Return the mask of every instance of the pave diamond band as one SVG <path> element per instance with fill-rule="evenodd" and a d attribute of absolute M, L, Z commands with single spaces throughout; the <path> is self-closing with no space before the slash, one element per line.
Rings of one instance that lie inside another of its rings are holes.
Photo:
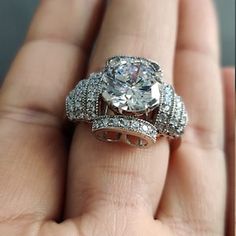
<path fill-rule="evenodd" d="M 181 97 L 176 94 L 173 87 L 163 81 L 163 73 L 158 64 L 144 58 L 120 56 L 116 56 L 108 60 L 105 67 L 101 72 L 93 73 L 85 80 L 80 81 L 76 87 L 71 91 L 66 99 L 66 113 L 69 120 L 77 122 L 82 121 L 92 123 L 92 131 L 96 137 L 100 140 L 112 142 L 124 142 L 133 146 L 146 147 L 156 142 L 157 137 L 164 136 L 174 138 L 180 137 L 183 133 L 188 121 L 186 109 Z"/>
<path fill-rule="evenodd" d="M 155 126 L 144 120 L 128 116 L 102 116 L 96 119 L 95 119 L 93 123 L 92 130 L 99 139 L 105 141 L 112 141 L 110 142 L 119 141 L 123 141 L 133 146 L 146 146 L 152 143 L 155 143 L 157 135 L 157 130 Z M 138 136 L 138 138 L 134 137 Z"/>

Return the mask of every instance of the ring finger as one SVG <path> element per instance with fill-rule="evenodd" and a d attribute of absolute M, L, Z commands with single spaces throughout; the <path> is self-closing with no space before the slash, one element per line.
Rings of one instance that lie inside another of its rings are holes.
<path fill-rule="evenodd" d="M 167 140 L 161 139 L 157 144 L 150 148 L 145 150 L 136 149 L 117 144 L 108 144 L 97 141 L 91 134 L 90 129 L 84 125 L 79 125 L 75 133 L 74 141 L 69 162 L 68 190 L 66 210 L 67 216 L 72 217 L 95 210 L 103 215 L 112 208 L 139 210 L 145 214 L 148 214 L 153 217 L 162 192 L 168 164 L 169 150 L 169 146 Z M 139 1 L 133 0 L 128 1 L 122 0 L 114 0 L 109 3 L 103 24 L 90 66 L 90 71 L 94 71 L 100 69 L 104 64 L 107 58 L 116 55 L 120 55 L 143 56 L 159 62 L 164 70 L 167 82 L 172 82 L 172 70 L 176 37 L 178 1 L 154 0 L 147 1 L 143 0 Z"/>

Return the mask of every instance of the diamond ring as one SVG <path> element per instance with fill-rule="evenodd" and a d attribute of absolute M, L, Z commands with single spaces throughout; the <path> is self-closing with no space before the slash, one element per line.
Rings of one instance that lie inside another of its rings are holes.
<path fill-rule="evenodd" d="M 106 64 L 102 71 L 97 73 L 93 73 L 86 79 L 79 82 L 75 88 L 71 91 L 66 99 L 66 113 L 69 120 L 77 122 L 82 121 L 92 123 L 92 132 L 99 140 L 111 142 L 123 142 L 133 146 L 142 147 L 147 147 L 156 142 L 159 137 L 164 136 L 171 138 L 178 138 L 183 134 L 188 121 L 188 116 L 182 98 L 176 94 L 173 87 L 163 81 L 163 72 L 158 64 L 148 59 L 138 57 L 116 56 L 107 60 Z"/>

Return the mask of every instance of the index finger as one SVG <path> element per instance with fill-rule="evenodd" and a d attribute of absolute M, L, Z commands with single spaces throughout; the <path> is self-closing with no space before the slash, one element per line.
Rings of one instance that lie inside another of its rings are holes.
<path fill-rule="evenodd" d="M 39 218 L 54 218 L 60 215 L 63 197 L 63 190 L 65 171 L 66 151 L 61 126 L 64 108 L 64 98 L 66 94 L 76 81 L 78 74 L 82 74 L 91 48 L 96 25 L 90 22 L 99 22 L 102 5 L 102 1 L 93 0 L 88 2 L 81 0 L 43 0 L 40 5 L 32 22 L 26 42 L 18 54 L 11 68 L 1 89 L 0 107 L 0 191 L 1 219 L 13 219 L 22 217 L 31 221 Z"/>

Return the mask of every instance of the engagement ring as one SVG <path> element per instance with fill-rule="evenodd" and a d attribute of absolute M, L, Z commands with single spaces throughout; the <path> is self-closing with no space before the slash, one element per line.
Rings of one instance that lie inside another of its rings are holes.
<path fill-rule="evenodd" d="M 105 66 L 100 73 L 92 73 L 86 80 L 81 80 L 75 88 L 70 93 L 66 99 L 66 113 L 69 120 L 77 122 L 82 121 L 92 123 L 92 132 L 99 140 L 111 142 L 123 142 L 133 146 L 146 147 L 156 142 L 157 138 L 164 136 L 171 138 L 179 138 L 183 133 L 188 121 L 187 113 L 182 98 L 175 93 L 174 88 L 163 80 L 163 72 L 158 64 L 148 59 L 138 57 L 116 56 L 107 61 Z"/>

